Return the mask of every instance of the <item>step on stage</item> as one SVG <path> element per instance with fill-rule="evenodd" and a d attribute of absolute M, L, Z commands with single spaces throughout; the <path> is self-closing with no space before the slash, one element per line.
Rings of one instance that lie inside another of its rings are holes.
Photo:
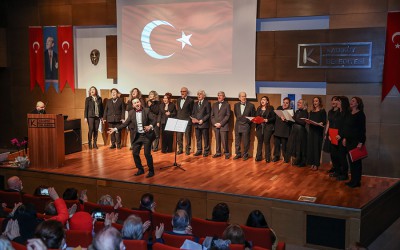
<path fill-rule="evenodd" d="M 174 153 L 164 154 L 160 152 L 153 153 L 155 171 L 155 176 L 147 179 L 144 175 L 134 177 L 135 170 L 131 151 L 125 147 L 120 150 L 101 147 L 97 150 L 85 149 L 81 152 L 66 155 L 63 167 L 52 169 L 33 169 L 21 170 L 9 167 L 2 167 L 1 171 L 5 178 L 18 174 L 24 182 L 24 190 L 29 193 L 40 184 L 55 186 L 60 194 L 67 187 L 74 187 L 88 190 L 89 200 L 93 201 L 103 194 L 121 195 L 125 207 L 137 207 L 141 195 L 146 192 L 154 193 L 157 204 L 157 212 L 172 213 L 177 200 L 183 196 L 192 200 L 193 216 L 203 218 L 209 218 L 214 205 L 219 202 L 225 202 L 230 206 L 232 223 L 244 224 L 250 210 L 259 209 L 266 215 L 268 223 L 277 233 L 279 240 L 291 244 L 322 248 L 342 248 L 358 241 L 365 245 L 369 244 L 400 216 L 400 179 L 366 176 L 362 176 L 362 187 L 353 189 L 345 186 L 345 182 L 329 177 L 326 172 L 330 166 L 323 166 L 317 171 L 313 171 L 307 167 L 303 168 L 294 167 L 281 161 L 276 163 L 256 162 L 251 157 L 246 161 L 211 157 L 178 155 L 176 160 L 186 171 L 173 167 L 160 170 L 161 167 L 170 166 L 174 161 Z M 147 163 L 142 154 L 142 162 Z M 302 195 L 304 201 L 298 201 Z"/>

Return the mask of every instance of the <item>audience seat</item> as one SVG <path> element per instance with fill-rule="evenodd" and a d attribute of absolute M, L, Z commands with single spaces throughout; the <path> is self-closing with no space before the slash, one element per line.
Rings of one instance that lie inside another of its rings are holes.
<path fill-rule="evenodd" d="M 243 230 L 246 237 L 246 240 L 252 242 L 253 246 L 257 246 L 268 249 L 272 249 L 272 238 L 273 234 L 271 230 L 268 228 L 259 228 L 249 227 L 244 225 L 240 225 Z M 277 250 L 284 250 L 285 248 L 285 243 L 283 242 L 278 242 Z"/>
<path fill-rule="evenodd" d="M 64 200 L 66 204 L 67 208 L 69 208 L 73 206 L 75 203 L 77 206 L 77 211 L 76 209 L 77 213 L 80 209 L 80 204 L 79 200 Z"/>
<path fill-rule="evenodd" d="M 220 222 L 210 221 L 198 218 L 193 217 L 191 222 L 192 230 L 193 234 L 197 236 L 197 237 L 204 238 L 208 236 L 214 237 L 221 238 L 224 231 L 229 224 L 225 222 Z"/>
<path fill-rule="evenodd" d="M 230 244 L 229 247 L 230 250 L 244 250 L 244 245 L 242 244 Z"/>
<path fill-rule="evenodd" d="M 50 219 L 50 218 L 54 216 L 50 215 L 47 215 L 40 213 L 36 213 L 37 217 L 44 220 Z"/>
<path fill-rule="evenodd" d="M 44 213 L 45 207 L 48 202 L 52 201 L 52 199 L 48 196 L 36 196 L 29 194 L 24 194 L 22 198 L 24 204 L 26 204 L 30 203 L 34 205 L 38 213 Z"/>
<path fill-rule="evenodd" d="M 143 223 L 148 220 L 150 220 L 150 213 L 149 211 L 139 210 L 134 210 L 122 207 L 118 209 L 118 220 L 124 221 L 126 218 L 133 214 L 141 218 L 141 219 Z"/>
<path fill-rule="evenodd" d="M 104 222 L 102 221 L 96 221 L 94 224 L 94 231 L 96 234 L 104 228 Z M 119 231 L 121 231 L 123 227 L 123 225 L 115 223 L 111 223 L 113 224 L 111 225 Z"/>
<path fill-rule="evenodd" d="M 147 250 L 147 242 L 144 240 L 123 240 L 124 244 L 126 248 L 126 250 Z"/>
<path fill-rule="evenodd" d="M 78 230 L 66 230 L 66 243 L 68 247 L 76 247 L 80 246 L 84 248 L 87 248 L 92 242 L 92 233 L 90 232 Z"/>
<path fill-rule="evenodd" d="M 179 248 L 183 244 L 186 239 L 194 241 L 194 236 L 180 235 L 176 235 L 165 233 L 163 233 L 162 237 L 164 241 L 165 244 L 171 246 Z"/>
<path fill-rule="evenodd" d="M 24 245 L 20 244 L 13 241 L 11 241 L 12 247 L 16 250 L 25 250 L 28 248 Z"/>
<path fill-rule="evenodd" d="M 269 249 L 257 246 L 253 246 L 252 249 L 253 250 L 271 250 Z"/>
<path fill-rule="evenodd" d="M 3 233 L 3 227 L 5 229 L 6 227 L 6 225 L 3 226 L 3 224 L 6 218 L 1 218 L 0 216 L 0 234 Z"/>
<path fill-rule="evenodd" d="M 159 227 L 160 223 L 164 223 L 164 231 L 172 231 L 172 215 L 163 214 L 161 213 L 153 212 L 152 215 L 152 226 L 154 231 L 158 225 Z"/>
<path fill-rule="evenodd" d="M 22 202 L 22 197 L 20 193 L 18 192 L 12 192 L 0 191 L 0 202 L 2 203 L 6 203 L 8 208 L 13 208 L 15 203 Z"/>
<path fill-rule="evenodd" d="M 84 205 L 84 211 L 88 212 L 88 213 L 92 214 L 92 211 L 97 210 L 104 211 L 102 212 L 110 213 L 114 212 L 114 207 L 112 206 L 104 205 L 100 205 L 96 203 L 89 202 L 85 202 Z"/>
<path fill-rule="evenodd" d="M 178 250 L 181 248 L 174 247 L 159 243 L 154 243 L 152 249 L 155 250 Z"/>

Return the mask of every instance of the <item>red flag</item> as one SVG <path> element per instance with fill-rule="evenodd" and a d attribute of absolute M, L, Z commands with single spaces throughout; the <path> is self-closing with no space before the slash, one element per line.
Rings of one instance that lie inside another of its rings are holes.
<path fill-rule="evenodd" d="M 43 32 L 42 27 L 29 27 L 29 37 L 30 69 L 30 87 L 31 91 L 32 91 L 36 83 L 39 85 L 44 93 L 44 52 L 43 47 L 44 49 L 43 38 Z"/>
<path fill-rule="evenodd" d="M 59 62 L 59 79 L 60 89 L 61 93 L 64 87 L 67 82 L 72 89 L 75 93 L 74 86 L 75 88 L 74 79 L 74 58 L 73 35 L 73 31 L 72 26 L 58 26 L 58 46 L 59 54 L 58 58 Z"/>
<path fill-rule="evenodd" d="M 386 41 L 385 53 L 384 66 L 382 87 L 382 101 L 395 85 L 400 92 L 400 12 L 392 12 L 388 14 L 387 24 Z"/>

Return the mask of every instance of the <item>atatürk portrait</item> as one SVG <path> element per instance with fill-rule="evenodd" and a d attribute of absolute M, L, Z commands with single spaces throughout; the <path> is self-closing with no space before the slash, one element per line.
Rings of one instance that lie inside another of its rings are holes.
<path fill-rule="evenodd" d="M 90 53 L 90 57 L 92 64 L 96 66 L 98 63 L 100 58 L 100 54 L 99 50 L 95 49 L 93 49 Z"/>

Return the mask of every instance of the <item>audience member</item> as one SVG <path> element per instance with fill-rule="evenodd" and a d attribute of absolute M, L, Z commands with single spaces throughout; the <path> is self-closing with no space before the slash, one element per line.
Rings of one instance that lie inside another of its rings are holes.
<path fill-rule="evenodd" d="M 79 211 L 80 212 L 76 212 L 69 220 L 69 224 L 68 222 L 69 228 L 71 230 L 80 230 L 88 232 L 92 232 L 93 230 L 93 220 L 92 216 L 88 213 L 87 212 Z"/>
<path fill-rule="evenodd" d="M 7 181 L 8 189 L 7 189 L 4 191 L 11 192 L 22 192 L 23 186 L 22 180 L 17 176 L 11 176 Z"/>
<path fill-rule="evenodd" d="M 212 221 L 221 222 L 227 222 L 229 221 L 230 213 L 228 205 L 225 203 L 218 203 L 218 204 L 214 206 L 212 213 Z"/>
<path fill-rule="evenodd" d="M 175 208 L 175 212 L 177 212 L 179 210 L 185 210 L 189 218 L 189 224 L 190 224 L 192 217 L 192 212 L 191 203 L 189 199 L 185 198 L 181 198 L 177 203 Z"/>
<path fill-rule="evenodd" d="M 94 250 L 125 250 L 125 246 L 123 242 L 121 233 L 116 229 L 110 226 L 103 229 L 98 233 L 96 235 L 94 238 L 91 246 L 89 246 L 89 249 Z"/>
<path fill-rule="evenodd" d="M 78 190 L 75 188 L 68 188 L 64 191 L 63 195 L 63 199 L 66 200 L 78 200 Z"/>
<path fill-rule="evenodd" d="M 173 231 L 169 231 L 163 232 L 164 225 L 162 224 L 158 227 L 156 229 L 156 242 L 163 243 L 165 242 L 162 238 L 162 234 L 164 233 L 174 235 L 189 236 L 193 236 L 196 243 L 200 240 L 192 234 L 192 229 L 190 225 L 190 222 L 189 217 L 185 210 L 181 209 L 180 209 L 175 212 L 175 213 L 172 219 L 172 223 Z M 162 233 L 161 231 L 160 233 L 161 229 L 162 227 Z"/>
<path fill-rule="evenodd" d="M 123 240 L 124 239 L 133 240 L 141 240 L 143 237 L 144 232 L 150 227 L 151 223 L 149 220 L 144 223 L 143 224 L 141 218 L 135 215 L 131 215 L 124 221 L 123 225 L 122 232 L 121 230 Z"/>
<path fill-rule="evenodd" d="M 231 244 L 242 244 L 245 246 L 245 250 L 247 250 L 251 249 L 251 246 L 250 245 L 245 239 L 244 231 L 242 229 L 238 224 L 231 224 L 224 230 L 223 235 L 223 239 L 226 240 L 230 240 L 231 242 Z"/>
<path fill-rule="evenodd" d="M 117 208 L 122 207 L 122 200 L 120 196 L 116 196 L 116 201 L 115 205 L 114 205 L 114 201 L 111 195 L 106 194 L 106 195 L 101 196 L 97 203 L 100 205 L 114 206 L 114 208 L 115 209 L 119 209 Z"/>
<path fill-rule="evenodd" d="M 150 193 L 146 193 L 142 195 L 140 202 L 139 210 L 145 210 L 153 212 L 155 212 L 156 202 L 154 202 L 154 196 Z"/>
<path fill-rule="evenodd" d="M 56 249 L 64 249 L 65 241 L 65 234 L 63 225 L 61 222 L 53 220 L 48 220 L 43 222 L 38 225 L 35 231 L 35 237 L 41 239 L 46 246 L 47 248 Z"/>
<path fill-rule="evenodd" d="M 277 246 L 278 242 L 277 237 L 274 231 L 270 228 L 269 227 L 267 222 L 263 214 L 260 210 L 253 210 L 249 215 L 246 224 L 246 226 L 250 227 L 261 228 L 269 228 L 272 234 L 271 235 L 272 249 L 275 250 Z"/>

